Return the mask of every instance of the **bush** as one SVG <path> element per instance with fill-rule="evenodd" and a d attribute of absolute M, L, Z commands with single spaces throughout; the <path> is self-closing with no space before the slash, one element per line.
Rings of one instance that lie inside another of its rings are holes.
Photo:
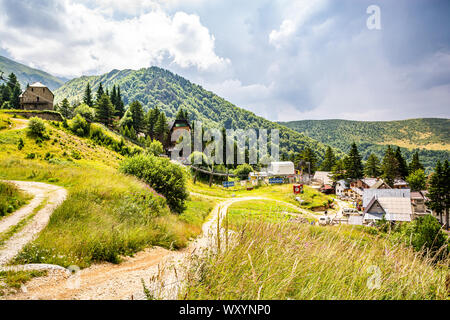
<path fill-rule="evenodd" d="M 43 120 L 37 117 L 34 117 L 30 119 L 28 125 L 28 131 L 29 135 L 35 137 L 39 138 L 43 138 L 46 130 L 45 128 L 45 124 Z"/>
<path fill-rule="evenodd" d="M 81 137 L 84 137 L 89 135 L 90 131 L 90 124 L 79 114 L 78 114 L 71 120 L 70 129 L 71 131 L 77 135 Z"/>
<path fill-rule="evenodd" d="M 414 249 L 418 251 L 423 250 L 427 251 L 434 256 L 436 254 L 440 257 L 445 257 L 448 252 L 448 248 L 443 248 L 447 243 L 447 238 L 442 229 L 442 228 L 437 219 L 430 215 L 423 216 L 425 217 L 420 217 L 414 221 L 405 228 L 403 232 L 406 237 L 405 238 L 409 240 Z"/>
<path fill-rule="evenodd" d="M 248 177 L 249 173 L 253 172 L 253 170 L 252 166 L 246 163 L 245 163 L 238 166 L 237 167 L 234 171 L 234 173 L 240 178 L 238 179 L 244 180 L 248 179 Z"/>
<path fill-rule="evenodd" d="M 81 116 L 85 119 L 92 122 L 95 118 L 95 109 L 90 107 L 84 103 L 75 108 L 74 113 L 75 115 L 79 115 Z"/>
<path fill-rule="evenodd" d="M 159 156 L 159 155 L 163 154 L 164 150 L 163 146 L 161 142 L 157 140 L 154 140 L 149 143 L 148 142 L 147 149 L 148 153 L 155 156 Z"/>
<path fill-rule="evenodd" d="M 151 155 L 137 155 L 133 157 L 125 159 L 120 166 L 120 171 L 124 173 L 133 175 L 144 181 L 159 193 L 161 193 L 166 199 L 171 210 L 177 213 L 181 213 L 185 208 L 185 202 L 188 197 L 188 193 L 186 187 L 186 179 L 180 166 L 172 163 L 169 159 L 156 157 Z"/>
<path fill-rule="evenodd" d="M 22 150 L 24 146 L 24 142 L 22 138 L 20 138 L 18 144 L 18 150 Z"/>

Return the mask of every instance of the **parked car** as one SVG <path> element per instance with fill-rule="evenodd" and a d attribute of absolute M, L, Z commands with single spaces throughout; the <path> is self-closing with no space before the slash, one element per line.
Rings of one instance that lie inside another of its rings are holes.
<path fill-rule="evenodd" d="M 342 210 L 343 215 L 358 215 L 360 214 L 359 211 L 354 208 L 343 208 L 343 212 Z"/>
<path fill-rule="evenodd" d="M 331 223 L 331 218 L 328 216 L 321 216 L 323 217 L 319 217 L 319 225 L 327 225 Z"/>

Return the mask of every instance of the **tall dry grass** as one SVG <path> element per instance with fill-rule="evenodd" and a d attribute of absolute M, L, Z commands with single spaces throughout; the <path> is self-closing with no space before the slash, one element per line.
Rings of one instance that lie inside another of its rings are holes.
<path fill-rule="evenodd" d="M 379 299 L 447 299 L 446 277 L 449 277 L 449 259 L 436 264 L 430 258 L 423 258 L 421 254 L 399 244 L 394 244 L 388 239 L 366 233 L 362 230 L 345 226 L 330 228 L 288 223 L 269 223 L 264 221 L 252 222 L 236 226 L 236 234 L 226 250 L 210 251 L 206 256 L 193 258 L 189 272 L 187 286 L 179 297 L 190 299 L 360 299 L 364 300 Z"/>

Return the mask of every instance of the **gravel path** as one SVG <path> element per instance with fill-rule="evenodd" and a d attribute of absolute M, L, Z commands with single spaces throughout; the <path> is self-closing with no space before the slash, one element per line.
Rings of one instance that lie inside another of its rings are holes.
<path fill-rule="evenodd" d="M 42 204 L 42 208 L 37 211 L 34 217 L 20 230 L 7 240 L 0 248 L 0 271 L 4 268 L 1 266 L 6 264 L 20 252 L 27 243 L 35 239 L 40 232 L 44 229 L 48 222 L 52 213 L 66 198 L 67 192 L 64 188 L 39 182 L 17 181 L 6 181 L 14 184 L 22 190 L 35 196 L 28 205 L 20 209 L 11 215 L 1 220 L 0 221 L 0 233 L 7 231 L 12 227 L 31 214 Z M 24 266 L 8 267 L 7 270 L 24 268 Z M 26 267 L 31 270 L 31 265 Z M 42 269 L 42 266 L 36 267 Z"/>

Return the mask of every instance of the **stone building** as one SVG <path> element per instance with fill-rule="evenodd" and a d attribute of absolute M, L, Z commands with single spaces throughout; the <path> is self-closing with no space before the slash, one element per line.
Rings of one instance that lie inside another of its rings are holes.
<path fill-rule="evenodd" d="M 19 97 L 20 101 L 20 105 L 21 109 L 28 110 L 53 110 L 54 94 L 44 84 L 37 82 L 27 87 L 25 91 Z"/>

